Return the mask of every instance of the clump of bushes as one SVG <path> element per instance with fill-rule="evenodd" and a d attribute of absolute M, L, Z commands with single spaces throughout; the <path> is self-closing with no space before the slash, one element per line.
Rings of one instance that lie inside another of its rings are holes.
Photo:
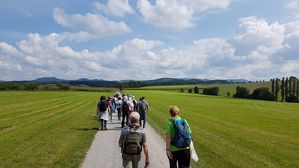
<path fill-rule="evenodd" d="M 252 94 L 251 94 L 249 98 L 255 99 L 266 100 L 273 101 L 275 100 L 275 96 L 271 94 L 271 91 L 270 93 L 269 88 L 263 87 L 262 88 L 258 88 L 254 90 Z"/>
<path fill-rule="evenodd" d="M 275 96 L 270 92 L 269 88 L 264 87 L 255 89 L 252 94 L 249 93 L 249 89 L 246 89 L 248 88 L 238 86 L 236 89 L 236 94 L 233 96 L 236 98 L 242 98 L 253 99 L 266 100 L 273 101 L 275 100 Z"/>
<path fill-rule="evenodd" d="M 22 87 L 18 84 L 13 82 L 4 82 L 0 83 L 0 90 L 20 90 L 21 88 Z"/>
<path fill-rule="evenodd" d="M 197 94 L 199 93 L 199 89 L 196 85 L 194 88 L 194 93 Z"/>
<path fill-rule="evenodd" d="M 203 94 L 206 95 L 218 95 L 219 93 L 219 87 L 212 87 L 208 88 L 204 88 L 203 90 Z"/>
<path fill-rule="evenodd" d="M 26 83 L 24 86 L 24 90 L 28 90 L 33 91 L 38 89 L 39 88 L 38 84 L 31 82 L 30 83 Z"/>
<path fill-rule="evenodd" d="M 249 98 L 249 89 L 248 89 L 244 87 L 237 86 L 236 91 L 236 92 L 233 97 L 236 98 Z"/>
<path fill-rule="evenodd" d="M 288 102 L 294 102 L 299 103 L 299 100 L 297 96 L 292 95 L 290 96 L 285 98 L 285 101 Z"/>
<path fill-rule="evenodd" d="M 61 90 L 69 90 L 70 86 L 69 84 L 61 83 L 57 83 L 56 86 Z"/>

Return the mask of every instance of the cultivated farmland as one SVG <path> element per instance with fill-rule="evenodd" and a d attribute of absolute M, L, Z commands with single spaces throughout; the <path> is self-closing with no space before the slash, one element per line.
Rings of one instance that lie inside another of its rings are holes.
<path fill-rule="evenodd" d="M 150 109 L 147 120 L 163 135 L 166 121 L 169 117 L 168 110 L 169 105 L 178 105 L 181 109 L 182 116 L 188 120 L 192 130 L 194 144 L 200 158 L 199 163 L 193 163 L 193 167 L 249 167 L 288 167 L 293 168 L 299 166 L 299 104 L 238 99 L 222 97 L 154 90 L 128 90 L 127 92 L 139 97 L 143 94 L 150 103 Z M 0 92 L 0 167 L 79 167 L 91 143 L 98 126 L 95 116 L 95 105 L 100 95 L 112 95 L 107 92 L 73 92 Z"/>
<path fill-rule="evenodd" d="M 95 108 L 96 102 L 101 94 L 109 94 L 107 93 L 81 92 L 0 92 L 0 167 L 6 168 L 23 167 L 78 167 L 84 158 L 85 154 L 89 147 L 97 130 L 98 126 L 95 116 L 96 113 Z"/>
<path fill-rule="evenodd" d="M 188 120 L 192 130 L 195 147 L 200 157 L 200 162 L 194 167 L 225 167 L 229 168 L 236 167 L 246 167 L 250 168 L 255 167 L 288 167 L 292 168 L 299 167 L 299 104 L 237 99 L 221 97 L 206 96 L 193 94 L 159 91 L 128 91 L 137 96 L 145 95 L 150 103 L 149 119 L 153 126 L 163 134 L 166 122 L 169 117 L 168 108 L 171 105 L 178 105 L 181 109 L 182 116 Z"/>
<path fill-rule="evenodd" d="M 227 96 L 227 92 L 230 92 L 230 94 L 232 97 L 234 93 L 235 94 L 237 85 L 238 86 L 240 86 L 248 88 L 251 91 L 249 92 L 253 92 L 253 90 L 257 88 L 266 87 L 271 88 L 271 83 L 269 82 L 261 82 L 257 83 L 244 83 L 226 84 L 206 84 L 188 85 L 180 85 L 162 86 L 151 86 L 139 88 L 139 90 L 156 90 L 173 91 L 180 92 L 181 89 L 184 89 L 184 92 L 188 92 L 188 89 L 192 89 L 196 86 L 200 88 L 200 91 L 201 93 L 203 88 L 215 87 L 219 87 L 219 95 L 222 96 Z"/>

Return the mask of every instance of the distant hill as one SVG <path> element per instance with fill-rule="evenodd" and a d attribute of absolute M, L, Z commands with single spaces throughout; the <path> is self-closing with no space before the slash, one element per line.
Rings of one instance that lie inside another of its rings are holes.
<path fill-rule="evenodd" d="M 102 87 L 114 87 L 118 84 L 121 83 L 125 85 L 126 86 L 130 84 L 133 80 L 108 81 L 100 79 L 95 79 L 81 78 L 77 80 L 69 80 L 61 79 L 54 77 L 43 77 L 34 80 L 28 81 L 12 81 L 10 82 L 15 82 L 21 84 L 29 82 L 34 82 L 40 84 L 49 84 L 66 83 L 75 86 L 81 86 Z M 216 80 L 203 79 L 183 78 L 160 78 L 158 79 L 150 80 L 146 80 L 134 81 L 143 84 L 140 86 L 157 86 L 162 85 L 160 86 L 167 85 L 181 85 L 200 84 L 216 84 L 237 83 L 247 83 L 248 81 L 244 79 L 238 79 Z"/>
<path fill-rule="evenodd" d="M 225 79 L 229 82 L 234 83 L 246 83 L 250 81 L 243 79 L 242 79 Z"/>
<path fill-rule="evenodd" d="M 41 77 L 43 78 L 39 78 L 32 81 L 32 82 L 43 83 L 59 83 L 68 82 L 68 80 L 61 79 L 54 77 Z"/>

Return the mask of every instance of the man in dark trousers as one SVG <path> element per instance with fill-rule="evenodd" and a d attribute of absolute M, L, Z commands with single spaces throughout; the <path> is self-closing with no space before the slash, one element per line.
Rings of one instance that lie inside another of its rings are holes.
<path fill-rule="evenodd" d="M 149 160 L 148 145 L 147 147 L 146 135 L 144 131 L 144 130 L 139 127 L 139 117 L 140 119 L 139 113 L 135 112 L 132 112 L 129 118 L 130 120 L 130 125 L 127 126 L 123 128 L 119 139 L 119 147 L 121 147 L 122 151 L 123 168 L 127 168 L 128 167 L 130 162 L 132 162 L 132 167 L 134 168 L 138 168 L 138 164 L 141 158 L 141 154 L 142 150 L 143 150 L 145 157 L 145 163 L 144 168 L 147 168 L 150 164 Z"/>
<path fill-rule="evenodd" d="M 146 122 L 146 114 L 148 110 L 149 106 L 147 101 L 146 101 L 144 96 L 143 95 L 138 103 L 138 109 L 137 109 L 140 115 L 140 127 L 141 125 L 144 129 L 145 128 Z M 143 120 L 143 125 L 142 123 Z"/>
<path fill-rule="evenodd" d="M 127 100 L 128 99 L 127 96 L 123 96 L 123 102 L 121 107 L 122 117 L 122 122 L 121 124 L 122 128 L 126 125 L 128 125 L 128 120 L 129 116 L 130 106 Z"/>

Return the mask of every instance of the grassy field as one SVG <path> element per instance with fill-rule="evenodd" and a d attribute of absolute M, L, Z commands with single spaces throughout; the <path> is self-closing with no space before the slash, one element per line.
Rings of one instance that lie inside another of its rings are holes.
<path fill-rule="evenodd" d="M 198 95 L 185 93 L 181 93 L 161 91 L 127 91 L 138 97 L 142 95 L 146 96 L 150 104 L 151 109 L 148 115 L 149 121 L 162 135 L 166 122 L 169 117 L 168 109 L 170 105 L 178 105 L 181 110 L 181 115 L 188 120 L 192 130 L 195 146 L 200 158 L 200 162 L 196 163 L 193 167 L 225 167 L 229 168 L 238 167 L 243 167 L 247 168 L 258 167 L 262 168 L 267 167 L 275 168 L 282 167 L 294 168 L 299 166 L 299 104 L 294 104 L 275 102 L 248 100 Z"/>
<path fill-rule="evenodd" d="M 239 86 L 245 87 L 249 89 L 252 93 L 254 89 L 262 87 L 269 87 L 267 88 L 271 89 L 271 83 L 269 82 L 262 82 L 260 83 L 247 83 L 229 84 L 207 84 L 189 85 L 181 85 L 163 86 L 155 86 L 143 87 L 139 89 L 142 90 L 159 90 L 174 91 L 179 92 L 182 87 L 184 90 L 184 92 L 188 92 L 188 89 L 192 88 L 192 89 L 196 86 L 200 88 L 215 87 L 219 87 L 219 95 L 223 96 L 227 96 L 227 92 L 230 92 L 231 96 L 236 92 L 236 87 Z M 202 92 L 201 88 L 200 91 Z"/>
<path fill-rule="evenodd" d="M 225 167 L 229 168 L 238 167 L 250 168 L 255 167 L 285 167 L 294 168 L 299 167 L 299 104 L 237 99 L 222 97 L 205 96 L 201 95 L 155 90 L 128 90 L 127 92 L 139 97 L 144 94 L 150 104 L 150 109 L 147 120 L 162 134 L 167 120 L 169 117 L 168 108 L 171 104 L 180 106 L 182 116 L 187 119 L 191 127 L 195 147 L 200 158 L 200 162 L 194 163 L 192 167 Z M 96 102 L 102 94 L 108 95 L 111 93 L 81 92 L 0 92 L 0 167 L 78 167 L 84 158 L 98 127 L 95 115 L 95 108 Z"/>
<path fill-rule="evenodd" d="M 84 158 L 85 154 L 89 147 L 97 130 L 98 126 L 95 116 L 95 110 L 96 102 L 99 98 L 101 94 L 109 94 L 107 93 L 81 92 L 0 92 L 0 167 L 6 168 L 25 167 L 31 168 L 36 167 L 78 167 Z"/>

